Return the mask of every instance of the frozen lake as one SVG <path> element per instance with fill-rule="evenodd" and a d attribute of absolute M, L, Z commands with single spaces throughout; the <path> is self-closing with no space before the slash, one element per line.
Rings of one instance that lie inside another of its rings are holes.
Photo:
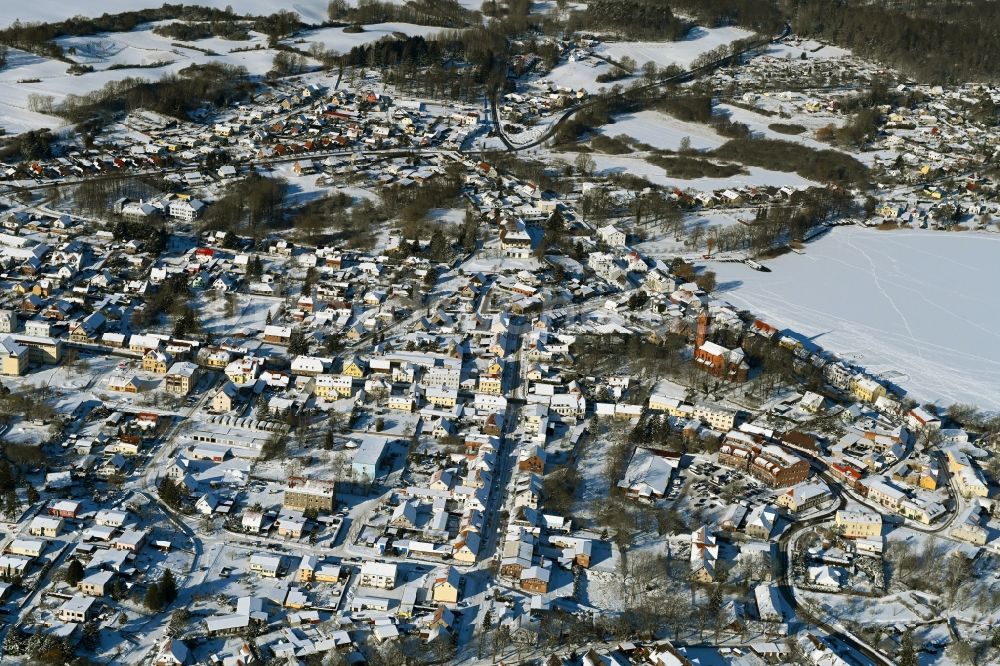
<path fill-rule="evenodd" d="M 815 343 L 903 387 L 914 399 L 947 405 L 964 401 L 988 410 L 1000 410 L 1000 296 L 996 295 L 1000 278 L 1000 236 L 954 232 L 912 231 L 880 231 L 848 227 L 836 229 L 807 246 L 804 255 L 788 254 L 767 263 L 772 273 L 755 272 L 740 264 L 713 264 L 720 286 L 719 296 L 738 307 L 749 309 L 778 328 L 789 328 L 812 339 Z"/>

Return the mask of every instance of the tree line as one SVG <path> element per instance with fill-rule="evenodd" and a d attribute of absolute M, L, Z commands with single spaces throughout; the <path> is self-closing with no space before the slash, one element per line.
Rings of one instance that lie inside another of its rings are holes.
<path fill-rule="evenodd" d="M 615 33 L 622 38 L 649 40 L 677 40 L 683 38 L 692 27 L 691 23 L 673 14 L 670 8 L 661 1 L 655 0 L 591 0 L 582 11 L 574 12 L 569 22 L 569 30 L 596 30 Z"/>
<path fill-rule="evenodd" d="M 97 17 L 74 16 L 63 21 L 47 23 L 14 21 L 9 27 L 0 30 L 0 43 L 51 58 L 66 60 L 66 56 L 55 40 L 62 37 L 81 37 L 114 32 L 130 32 L 141 24 L 172 19 L 180 19 L 188 21 L 231 21 L 237 16 L 230 11 L 180 4 L 165 4 L 160 7 L 120 12 L 113 14 L 106 13 Z"/>
<path fill-rule="evenodd" d="M 953 83 L 968 80 L 995 81 L 999 78 L 996 64 L 1000 58 L 1000 42 L 997 38 L 997 28 L 1000 24 L 1000 5 L 990 0 L 917 0 L 899 3 L 870 2 L 866 0 L 673 0 L 674 8 L 690 12 L 705 24 L 716 26 L 735 24 L 770 34 L 776 33 L 787 19 L 797 34 L 829 41 L 849 49 L 857 55 L 884 62 L 922 80 L 934 82 Z"/>

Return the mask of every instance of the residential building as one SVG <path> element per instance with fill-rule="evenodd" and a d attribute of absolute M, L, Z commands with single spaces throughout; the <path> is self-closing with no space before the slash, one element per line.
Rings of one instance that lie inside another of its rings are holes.
<path fill-rule="evenodd" d="M 81 594 L 76 594 L 61 605 L 57 611 L 57 617 L 64 622 L 69 622 L 84 623 L 93 618 L 96 614 L 98 603 L 97 598 L 85 596 Z"/>
<path fill-rule="evenodd" d="M 386 589 L 392 589 L 396 587 L 397 569 L 397 565 L 393 563 L 368 561 L 362 564 L 360 573 L 359 586 L 366 587 Z"/>
<path fill-rule="evenodd" d="M 835 528 L 846 538 L 868 538 L 881 536 L 882 526 L 882 519 L 879 514 L 861 511 L 854 511 L 838 510 L 835 517 Z"/>
<path fill-rule="evenodd" d="M 308 479 L 300 477 L 290 477 L 284 491 L 283 507 L 302 511 L 313 510 L 332 513 L 335 505 L 336 487 L 335 481 L 329 480 Z"/>
<path fill-rule="evenodd" d="M 0 339 L 0 374 L 8 376 L 22 376 L 27 370 L 29 362 L 29 352 L 28 348 L 18 343 L 10 336 L 6 336 Z"/>
<path fill-rule="evenodd" d="M 189 394 L 197 382 L 199 374 L 199 368 L 195 363 L 187 361 L 180 361 L 172 364 L 166 374 L 165 383 L 165 388 L 167 392 L 178 395 L 185 396 Z"/>

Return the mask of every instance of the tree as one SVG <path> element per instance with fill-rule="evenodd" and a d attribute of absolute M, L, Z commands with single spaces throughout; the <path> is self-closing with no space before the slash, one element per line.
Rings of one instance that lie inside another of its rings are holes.
<path fill-rule="evenodd" d="M 577 157 L 575 161 L 575 166 L 578 173 L 583 176 L 590 176 L 594 171 L 596 167 L 596 163 L 589 154 L 581 152 Z"/>
<path fill-rule="evenodd" d="M 287 449 L 285 439 L 280 433 L 274 433 L 263 445 L 261 451 L 261 457 L 265 460 L 272 460 L 284 455 Z"/>
<path fill-rule="evenodd" d="M 511 632 L 509 626 L 502 623 L 493 633 L 492 647 L 493 651 L 492 655 L 493 663 L 495 663 L 498 656 L 502 657 L 511 641 Z"/>
<path fill-rule="evenodd" d="M 158 584 L 160 597 L 164 606 L 166 606 L 173 602 L 177 597 L 177 588 L 175 579 L 170 569 L 166 569 Z"/>
<path fill-rule="evenodd" d="M 289 336 L 288 349 L 288 353 L 294 356 L 307 354 L 309 350 L 309 343 L 302 331 L 298 328 L 294 328 Z"/>
<path fill-rule="evenodd" d="M 72 559 L 67 566 L 64 576 L 64 580 L 72 587 L 76 587 L 80 580 L 82 580 L 84 576 L 84 568 L 78 559 Z"/>
<path fill-rule="evenodd" d="M 725 604 L 723 595 L 721 585 L 717 584 L 713 586 L 708 600 L 707 611 L 709 618 L 713 622 L 715 637 L 715 643 L 719 642 L 722 628 L 726 617 L 725 610 Z"/>
<path fill-rule="evenodd" d="M 168 633 L 174 636 L 178 635 L 183 631 L 190 619 L 191 615 L 189 610 L 185 607 L 181 607 L 172 612 L 168 628 Z"/>
<path fill-rule="evenodd" d="M 648 83 L 652 83 L 656 81 L 658 72 L 655 61 L 649 60 L 642 67 L 642 73 L 644 78 Z"/>
<path fill-rule="evenodd" d="M 977 649 L 971 642 L 963 638 L 958 638 L 951 643 L 948 652 L 952 659 L 961 664 L 975 665 L 977 660 Z"/>
<path fill-rule="evenodd" d="M 179 488 L 171 478 L 164 478 L 161 482 L 158 488 L 158 496 L 163 503 L 176 510 L 180 505 L 181 499 L 181 493 Z"/>
<path fill-rule="evenodd" d="M 484 648 L 488 635 L 492 627 L 492 608 L 488 608 L 485 613 L 478 633 L 477 654 L 479 659 L 483 659 Z"/>
<path fill-rule="evenodd" d="M 430 258 L 434 261 L 439 262 L 445 262 L 451 259 L 451 245 L 440 229 L 435 229 L 431 237 L 428 250 Z"/>
<path fill-rule="evenodd" d="M 913 641 L 912 630 L 907 630 L 901 638 L 900 650 L 898 656 L 898 666 L 917 666 L 918 662 L 916 656 L 916 652 Z"/>
<path fill-rule="evenodd" d="M 176 319 L 173 329 L 173 335 L 176 337 L 184 337 L 197 331 L 200 327 L 197 314 L 191 306 L 183 306 L 180 316 Z"/>
<path fill-rule="evenodd" d="M 144 598 L 144 605 L 153 612 L 159 612 L 163 607 L 163 602 L 158 584 L 150 584 L 147 588 Z"/>
<path fill-rule="evenodd" d="M 40 496 L 36 488 L 32 485 L 28 485 L 26 495 L 29 504 L 34 504 L 39 501 Z"/>

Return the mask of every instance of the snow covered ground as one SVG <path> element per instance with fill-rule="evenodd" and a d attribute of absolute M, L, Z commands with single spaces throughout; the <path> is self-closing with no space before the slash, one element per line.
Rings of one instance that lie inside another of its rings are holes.
<path fill-rule="evenodd" d="M 345 28 L 337 27 L 323 28 L 300 33 L 285 43 L 294 44 L 299 48 L 309 49 L 301 43 L 322 43 L 326 49 L 335 51 L 339 53 L 346 53 L 356 46 L 361 46 L 391 36 L 395 33 L 403 33 L 409 36 L 418 36 L 429 37 L 444 31 L 439 27 L 418 25 L 407 23 L 390 22 L 386 23 L 366 25 L 363 32 L 355 33 L 345 32 Z"/>
<path fill-rule="evenodd" d="M 49 22 L 63 20 L 72 16 L 99 16 L 103 14 L 159 7 L 164 4 L 162 0 L 72 0 L 38 0 L 34 2 L 5 8 L 0 25 L 8 25 L 16 20 Z M 198 0 L 197 2 L 185 3 L 222 9 L 231 5 L 237 14 L 268 15 L 280 10 L 289 10 L 298 13 L 306 23 L 322 23 L 328 19 L 328 0 L 295 0 L 285 3 L 279 3 L 272 0 Z M 459 4 L 469 9 L 478 10 L 482 6 L 480 0 L 459 0 Z"/>
<path fill-rule="evenodd" d="M 629 173 L 647 178 L 652 183 L 666 187 L 676 187 L 681 189 L 692 188 L 697 191 L 705 191 L 745 185 L 763 186 L 768 185 L 780 187 L 786 185 L 796 188 L 805 188 L 819 184 L 804 178 L 793 172 L 774 171 L 752 166 L 745 167 L 748 173 L 727 177 L 714 178 L 710 177 L 687 179 L 673 177 L 661 167 L 651 164 L 644 159 L 620 155 L 607 155 L 595 153 L 590 156 L 594 159 L 597 175 L 608 175 L 614 173 Z"/>
<path fill-rule="evenodd" d="M 653 61 L 660 68 L 673 64 L 686 69 L 699 55 L 723 45 L 752 36 L 753 32 L 733 27 L 711 28 L 696 27 L 691 31 L 686 39 L 675 42 L 618 42 L 608 43 L 602 53 L 617 61 L 626 56 L 630 57 L 640 66 L 649 61 Z"/>
<path fill-rule="evenodd" d="M 808 245 L 804 256 L 789 254 L 767 263 L 773 272 L 760 274 L 740 264 L 713 264 L 725 300 L 752 310 L 775 326 L 790 328 L 842 357 L 850 359 L 906 389 L 919 401 L 931 400 L 944 405 L 965 401 L 989 410 L 1000 410 L 1000 332 L 995 304 L 995 286 L 1000 278 L 1000 236 L 922 230 L 893 232 L 841 227 Z"/>
<path fill-rule="evenodd" d="M 600 132 L 612 137 L 624 134 L 656 149 L 669 150 L 679 150 L 683 137 L 689 137 L 690 147 L 695 150 L 711 150 L 725 143 L 726 139 L 717 134 L 714 129 L 704 124 L 682 121 L 660 112 L 647 110 L 629 114 L 624 114 L 616 117 L 614 122 L 600 128 Z"/>

